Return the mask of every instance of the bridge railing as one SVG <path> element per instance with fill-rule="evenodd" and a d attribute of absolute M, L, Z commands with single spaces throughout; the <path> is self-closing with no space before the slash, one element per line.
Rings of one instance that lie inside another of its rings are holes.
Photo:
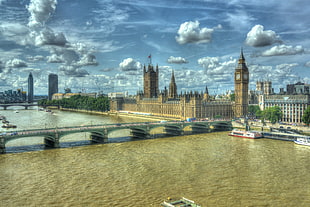
<path fill-rule="evenodd" d="M 180 124 L 184 123 L 187 125 L 193 123 L 201 123 L 212 122 L 210 121 L 202 120 L 204 121 L 195 121 L 191 122 L 183 121 L 167 121 L 163 122 L 159 121 L 155 122 L 142 122 L 122 123 L 105 124 L 101 125 L 99 124 L 93 125 L 94 124 L 88 125 L 72 126 L 60 127 L 54 127 L 44 128 L 25 130 L 21 130 L 11 131 L 4 133 L 0 134 L 0 136 L 8 136 L 12 137 L 12 136 L 16 137 L 28 135 L 38 135 L 42 134 L 59 132 L 64 131 L 73 131 L 77 130 L 78 131 L 90 129 L 110 128 L 115 127 L 115 128 L 120 127 L 127 127 L 140 126 L 151 125 L 155 125 L 159 127 L 165 126 L 171 124 Z"/>

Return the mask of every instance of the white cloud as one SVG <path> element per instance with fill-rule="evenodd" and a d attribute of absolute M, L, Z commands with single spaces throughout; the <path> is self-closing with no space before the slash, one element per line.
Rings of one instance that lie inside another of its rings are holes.
<path fill-rule="evenodd" d="M 66 38 L 63 33 L 54 33 L 54 31 L 53 30 L 49 28 L 46 28 L 39 32 L 31 32 L 31 36 L 34 37 L 35 43 L 35 45 L 39 46 L 42 45 L 49 45 L 64 46 L 67 42 Z"/>
<path fill-rule="evenodd" d="M 47 57 L 47 62 L 50 63 L 64 63 L 65 61 L 63 57 L 64 56 L 59 56 L 55 54 L 51 54 L 53 55 Z"/>
<path fill-rule="evenodd" d="M 27 8 L 30 14 L 28 25 L 28 26 L 32 28 L 44 26 L 46 24 L 45 23 L 54 12 L 56 8 L 57 0 L 31 0 L 29 6 L 28 4 Z"/>
<path fill-rule="evenodd" d="M 41 55 L 38 55 L 34 56 L 27 56 L 27 60 L 33 62 L 42 61 L 46 58 L 45 57 Z"/>
<path fill-rule="evenodd" d="M 230 26 L 236 30 L 242 31 L 241 30 L 249 28 L 249 26 L 252 24 L 250 23 L 256 19 L 254 18 L 250 15 L 244 10 L 237 10 L 236 12 L 232 13 L 227 13 L 227 20 L 225 21 L 229 22 Z"/>
<path fill-rule="evenodd" d="M 305 63 L 306 68 L 307 67 L 310 67 L 310 61 L 309 61 Z"/>
<path fill-rule="evenodd" d="M 216 67 L 219 66 L 220 62 L 219 64 L 219 58 L 217 57 L 206 57 L 198 59 L 198 64 L 202 66 L 202 67 L 206 69 L 210 68 L 211 69 Z"/>
<path fill-rule="evenodd" d="M 75 77 L 84 77 L 90 74 L 85 70 L 73 65 L 63 65 L 59 67 L 59 71 L 65 75 Z"/>
<path fill-rule="evenodd" d="M 48 45 L 55 46 L 59 46 L 62 48 L 56 47 L 51 47 L 51 55 L 47 57 L 47 63 L 66 63 L 58 68 L 64 75 L 78 77 L 84 77 L 90 74 L 85 70 L 80 68 L 83 66 L 98 65 L 96 58 L 92 53 L 93 53 L 92 49 L 87 48 L 86 44 L 80 43 L 69 43 L 65 36 L 62 32 L 55 32 L 50 28 L 45 25 L 48 20 L 55 11 L 57 3 L 57 0 L 31 0 L 27 8 L 30 14 L 28 25 L 31 31 L 30 36 L 36 46 L 41 46 Z"/>
<path fill-rule="evenodd" d="M 31 31 L 29 35 L 32 39 L 34 42 L 35 46 L 49 45 L 64 46 L 67 42 L 65 35 L 63 33 L 59 33 L 55 32 L 50 28 L 48 28 L 45 24 L 50 17 L 55 11 L 57 3 L 57 0 L 31 0 L 27 8 L 30 15 L 28 23 L 28 26 Z"/>
<path fill-rule="evenodd" d="M 1 60 L 0 61 L 0 74 L 2 72 L 5 67 L 5 66 Z"/>
<path fill-rule="evenodd" d="M 26 36 L 27 36 L 29 32 L 28 28 L 25 26 L 19 23 L 7 23 L 3 22 L 5 23 L 0 24 L 0 35 L 4 35 L 3 36 L 6 40 L 13 41 L 19 44 L 24 44 L 25 35 Z"/>
<path fill-rule="evenodd" d="M 219 25 L 216 27 L 211 29 L 209 28 L 200 28 L 199 25 L 200 25 L 199 21 L 194 21 L 196 22 L 190 21 L 188 22 L 184 22 L 184 23 L 180 25 L 178 32 L 178 36 L 175 37 L 177 42 L 180 44 L 193 43 L 207 43 L 211 41 L 212 37 L 212 33 L 213 33 L 215 29 L 221 29 L 222 27 L 223 26 Z"/>
<path fill-rule="evenodd" d="M 96 66 L 98 65 L 98 61 L 97 63 L 95 55 L 89 54 L 84 54 L 76 64 L 79 66 L 87 66 L 91 65 Z"/>
<path fill-rule="evenodd" d="M 170 56 L 167 61 L 168 63 L 181 64 L 188 63 L 188 62 L 185 58 L 179 57 Z"/>
<path fill-rule="evenodd" d="M 198 64 L 202 66 L 205 69 L 204 74 L 199 76 L 200 79 L 204 79 L 202 78 L 205 77 L 205 84 L 209 86 L 214 89 L 219 90 L 219 88 L 223 87 L 221 90 L 228 87 L 228 88 L 232 87 L 232 81 L 233 73 L 237 63 L 236 59 L 231 58 L 228 60 L 220 60 L 223 58 L 215 57 L 206 57 L 198 59 Z M 216 94 L 219 91 L 215 91 Z"/>
<path fill-rule="evenodd" d="M 119 65 L 120 69 L 123 71 L 136 71 L 142 68 L 142 64 L 139 62 L 138 62 L 131 58 L 126 58 L 128 59 L 124 59 Z"/>
<path fill-rule="evenodd" d="M 262 53 L 262 56 L 274 56 L 289 55 L 293 55 L 300 54 L 304 52 L 304 50 L 302 46 L 296 46 L 296 47 L 284 45 L 277 45 L 279 46 L 275 46 L 267 50 Z"/>
<path fill-rule="evenodd" d="M 273 85 L 277 86 L 278 87 L 284 87 L 286 83 L 287 84 L 294 82 L 298 80 L 298 76 L 297 75 L 293 73 L 293 68 L 299 65 L 295 63 L 291 64 L 282 64 L 274 66 L 270 66 L 252 65 L 248 66 L 251 77 L 251 82 L 252 80 L 254 85 L 257 80 L 271 80 Z"/>
<path fill-rule="evenodd" d="M 25 61 L 15 58 L 6 62 L 6 67 L 9 68 L 16 68 L 27 67 L 27 63 Z"/>
<path fill-rule="evenodd" d="M 247 35 L 246 42 L 247 45 L 255 47 L 259 47 L 271 45 L 277 42 L 281 42 L 280 38 L 274 31 L 270 30 L 265 30 L 264 32 L 264 27 L 261 25 L 255 25 Z"/>

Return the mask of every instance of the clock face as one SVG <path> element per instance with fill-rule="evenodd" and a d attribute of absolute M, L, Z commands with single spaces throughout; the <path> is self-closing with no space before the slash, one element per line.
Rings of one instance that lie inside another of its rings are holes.
<path fill-rule="evenodd" d="M 236 80 L 240 80 L 240 73 L 237 73 L 236 76 Z"/>
<path fill-rule="evenodd" d="M 248 75 L 247 74 L 243 74 L 243 77 L 246 81 L 248 79 Z"/>

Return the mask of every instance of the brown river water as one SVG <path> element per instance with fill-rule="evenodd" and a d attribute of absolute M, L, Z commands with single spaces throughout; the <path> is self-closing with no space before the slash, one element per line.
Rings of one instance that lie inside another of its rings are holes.
<path fill-rule="evenodd" d="M 87 140 L 87 136 L 81 133 L 63 138 L 65 142 L 73 142 L 77 144 L 64 144 L 62 148 L 49 150 L 44 150 L 39 145 L 43 143 L 43 138 L 32 138 L 16 140 L 8 143 L 8 153 L 0 155 L 0 192 L 1 206 L 123 206 L 159 206 L 162 201 L 169 197 L 177 198 L 182 196 L 195 201 L 203 206 L 310 206 L 310 147 L 296 145 L 292 142 L 264 139 L 252 140 L 226 136 L 227 132 L 214 133 L 132 141 L 121 140 L 104 144 L 95 145 L 83 144 Z M 19 110 L 20 114 L 9 110 L 5 111 L 1 110 L 0 114 L 6 116 L 11 123 L 18 125 L 18 130 L 25 129 L 49 127 L 139 121 L 132 119 L 111 117 L 79 113 L 58 111 L 53 115 L 49 113 L 33 110 Z M 128 132 L 119 132 L 117 136 L 122 135 L 127 136 Z M 82 139 L 83 146 L 79 146 Z"/>

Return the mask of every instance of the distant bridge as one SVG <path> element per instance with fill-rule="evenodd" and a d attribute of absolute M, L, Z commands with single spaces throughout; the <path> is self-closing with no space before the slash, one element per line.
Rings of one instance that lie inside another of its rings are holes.
<path fill-rule="evenodd" d="M 10 103 L 8 104 L 0 104 L 0 108 L 1 107 L 5 110 L 7 110 L 8 107 L 16 106 L 20 106 L 26 108 L 24 109 L 28 109 L 28 107 L 34 106 L 38 106 L 38 104 L 36 103 Z"/>
<path fill-rule="evenodd" d="M 184 135 L 184 127 L 190 126 L 193 134 L 213 132 L 216 131 L 227 131 L 232 129 L 232 123 L 229 121 L 216 121 L 212 122 L 204 121 L 184 122 L 180 121 L 169 121 L 167 122 L 147 122 L 143 123 L 139 122 L 133 123 L 112 124 L 102 125 L 97 125 L 77 126 L 57 128 L 39 129 L 30 130 L 12 131 L 0 134 L 0 152 L 1 154 L 5 153 L 5 144 L 13 140 L 30 137 L 44 137 L 44 144 L 46 148 L 56 148 L 60 147 L 60 139 L 64 136 L 70 134 L 85 132 L 90 132 L 90 139 L 92 143 L 107 143 L 109 138 L 109 133 L 119 130 L 128 129 L 131 131 L 131 138 L 141 138 L 143 139 L 151 137 L 150 132 L 153 128 L 164 127 L 165 134 L 168 136 L 180 136 Z"/>

